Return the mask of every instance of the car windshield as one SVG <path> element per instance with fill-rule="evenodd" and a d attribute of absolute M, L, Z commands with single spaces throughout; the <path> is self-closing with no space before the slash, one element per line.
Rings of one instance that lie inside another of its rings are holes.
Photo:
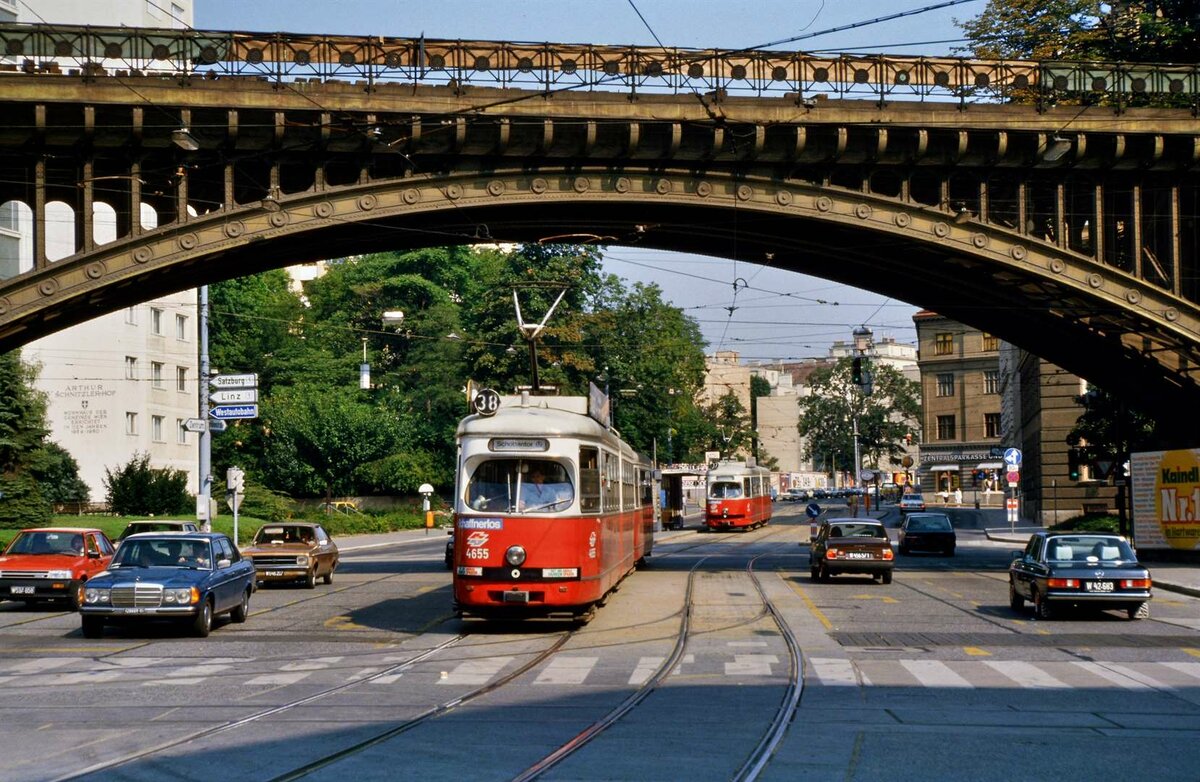
<path fill-rule="evenodd" d="M 862 522 L 841 522 L 831 525 L 829 537 L 854 537 L 885 538 L 886 534 L 882 525 Z"/>
<path fill-rule="evenodd" d="M 740 482 L 715 482 L 710 486 L 709 497 L 712 499 L 737 499 L 742 497 L 743 491 L 742 486 Z"/>
<path fill-rule="evenodd" d="M 313 537 L 313 531 L 310 527 L 288 526 L 264 526 L 259 530 L 254 539 L 255 545 L 266 545 L 292 543 L 298 543 L 311 544 Z"/>
<path fill-rule="evenodd" d="M 177 531 L 183 531 L 183 525 L 179 524 L 160 522 L 135 522 L 129 524 L 123 532 L 121 537 L 127 537 L 131 535 L 146 532 Z"/>
<path fill-rule="evenodd" d="M 552 512 L 566 510 L 574 502 L 574 488 L 564 465 L 548 460 L 506 459 L 492 459 L 483 462 L 476 467 L 466 487 L 466 502 L 473 510 L 516 512 Z"/>
<path fill-rule="evenodd" d="M 128 539 L 121 543 L 109 568 L 156 567 L 171 567 L 201 569 L 211 569 L 212 558 L 208 541 L 164 537 L 160 538 Z"/>
<path fill-rule="evenodd" d="M 1073 536 L 1055 536 L 1047 540 L 1047 560 L 1055 562 L 1099 563 L 1136 562 L 1136 556 L 1126 541 L 1120 537 L 1091 535 L 1075 535 Z"/>
<path fill-rule="evenodd" d="M 902 497 L 902 502 L 912 502 L 919 503 L 923 502 L 923 495 L 917 494 L 907 494 Z"/>
<path fill-rule="evenodd" d="M 36 532 L 21 532 L 10 544 L 5 553 L 11 555 L 81 555 L 83 551 L 84 539 L 82 534 L 69 532 L 55 531 L 38 531 Z"/>
<path fill-rule="evenodd" d="M 910 516 L 905 524 L 908 531 L 948 531 L 952 530 L 952 526 L 947 516 Z"/>

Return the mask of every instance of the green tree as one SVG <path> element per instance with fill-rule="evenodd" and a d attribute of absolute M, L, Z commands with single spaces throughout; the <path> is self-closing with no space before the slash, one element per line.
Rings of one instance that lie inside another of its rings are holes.
<path fill-rule="evenodd" d="M 853 464 L 854 442 L 854 420 L 857 415 L 860 451 L 865 463 L 898 465 L 904 452 L 904 436 L 913 429 L 920 414 L 919 385 L 893 368 L 876 361 L 871 363 L 874 387 L 872 396 L 865 395 L 851 380 L 851 359 L 846 357 L 829 366 L 819 368 L 810 375 L 811 395 L 799 397 L 799 433 L 806 440 L 805 455 L 818 464 L 829 464 L 836 470 L 857 473 L 862 466 Z"/>
<path fill-rule="evenodd" d="M 104 482 L 110 511 L 117 515 L 171 515 L 188 512 L 192 506 L 192 500 L 187 488 L 188 477 L 185 472 L 171 468 L 154 468 L 150 466 L 149 453 L 135 453 L 128 463 L 112 468 L 105 468 Z"/>
<path fill-rule="evenodd" d="M 32 387 L 37 370 L 22 362 L 17 351 L 0 355 L 0 527 L 20 527 L 44 523 L 51 516 L 51 506 L 38 480 L 38 474 L 48 466 L 46 410 L 46 397 Z"/>
<path fill-rule="evenodd" d="M 79 476 L 78 463 L 68 451 L 56 443 L 50 442 L 45 445 L 46 457 L 42 465 L 35 471 L 35 475 L 47 500 L 52 503 L 87 502 L 89 498 L 89 487 Z"/>
<path fill-rule="evenodd" d="M 357 489 L 356 471 L 365 465 L 401 450 L 403 441 L 401 422 L 396 414 L 383 407 L 364 402 L 357 390 L 306 386 L 287 389 L 275 394 L 263 409 L 264 424 L 267 428 L 264 475 L 267 484 L 296 496 L 323 494 L 328 501 L 337 495 L 352 493 Z"/>
<path fill-rule="evenodd" d="M 1121 399 L 1091 385 L 1088 392 L 1075 398 L 1075 402 L 1084 409 L 1066 438 L 1066 443 L 1077 451 L 1080 463 L 1094 465 L 1098 462 L 1107 462 L 1112 465 L 1121 465 L 1129 458 L 1130 450 L 1166 447 L 1166 440 L 1158 422 L 1152 417 L 1127 407 Z"/>

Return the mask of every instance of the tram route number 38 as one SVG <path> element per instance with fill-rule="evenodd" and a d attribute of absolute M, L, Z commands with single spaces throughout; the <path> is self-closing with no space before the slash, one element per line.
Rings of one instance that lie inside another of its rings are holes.
<path fill-rule="evenodd" d="M 490 416 L 495 414 L 499 409 L 501 402 L 500 394 L 492 389 L 482 389 L 472 398 L 472 406 L 477 413 L 484 416 Z"/>

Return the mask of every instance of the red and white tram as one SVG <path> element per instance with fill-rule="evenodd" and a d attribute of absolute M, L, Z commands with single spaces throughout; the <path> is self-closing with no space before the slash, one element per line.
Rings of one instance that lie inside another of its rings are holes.
<path fill-rule="evenodd" d="M 736 528 L 751 529 L 767 524 L 772 514 L 772 503 L 770 495 L 770 470 L 746 462 L 723 460 L 708 471 L 707 480 L 706 524 L 709 529 L 723 529 Z"/>
<path fill-rule="evenodd" d="M 588 397 L 510 396 L 491 395 L 491 404 L 475 402 L 478 413 L 462 420 L 457 431 L 458 450 L 453 568 L 455 610 L 461 615 L 484 617 L 566 616 L 585 619 L 635 566 L 650 554 L 653 543 L 652 466 L 606 426 L 588 414 Z"/>

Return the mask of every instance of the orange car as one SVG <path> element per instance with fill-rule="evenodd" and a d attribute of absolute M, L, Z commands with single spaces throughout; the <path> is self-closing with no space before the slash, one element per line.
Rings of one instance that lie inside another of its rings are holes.
<path fill-rule="evenodd" d="M 302 581 L 307 588 L 314 588 L 319 576 L 327 584 L 331 584 L 339 561 L 338 549 L 321 524 L 306 522 L 284 522 L 267 524 L 260 528 L 250 546 L 241 549 L 242 556 L 252 561 L 258 582 Z"/>
<path fill-rule="evenodd" d="M 0 600 L 24 601 L 28 606 L 40 600 L 63 600 L 68 602 L 72 610 L 78 610 L 83 601 L 86 581 L 106 569 L 114 553 L 114 547 L 102 531 L 91 528 L 34 528 L 21 531 L 11 542 L 0 557 Z"/>

